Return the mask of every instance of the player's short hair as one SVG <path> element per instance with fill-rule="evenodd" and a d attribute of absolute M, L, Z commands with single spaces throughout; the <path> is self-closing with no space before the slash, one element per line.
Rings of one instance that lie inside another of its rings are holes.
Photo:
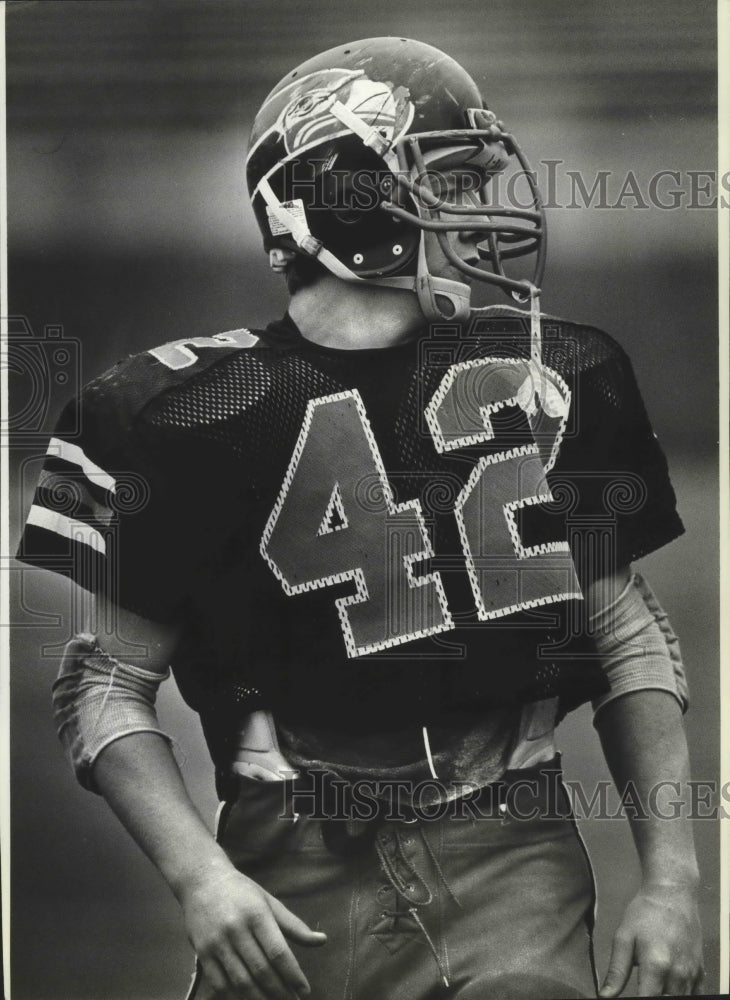
<path fill-rule="evenodd" d="M 329 272 L 318 260 L 297 255 L 286 267 L 285 276 L 289 296 L 293 296 L 301 289 L 313 285 L 323 276 Z"/>

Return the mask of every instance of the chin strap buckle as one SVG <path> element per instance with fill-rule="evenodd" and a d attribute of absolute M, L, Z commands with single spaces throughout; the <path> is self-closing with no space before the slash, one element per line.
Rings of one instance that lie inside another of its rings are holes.
<path fill-rule="evenodd" d="M 312 257 L 318 257 L 322 249 L 323 244 L 322 241 L 315 237 L 310 233 L 306 233 L 296 240 L 298 246 L 303 252 Z"/>

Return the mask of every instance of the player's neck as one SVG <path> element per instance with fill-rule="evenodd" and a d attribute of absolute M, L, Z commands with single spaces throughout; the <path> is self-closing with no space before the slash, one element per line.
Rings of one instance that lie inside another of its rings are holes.
<path fill-rule="evenodd" d="M 305 338 L 323 346 L 348 350 L 368 348 L 385 348 L 397 345 L 413 338 L 424 325 L 424 318 L 415 295 L 405 290 L 351 284 L 330 276 L 324 276 L 313 285 L 300 289 L 290 300 L 289 314 Z"/>

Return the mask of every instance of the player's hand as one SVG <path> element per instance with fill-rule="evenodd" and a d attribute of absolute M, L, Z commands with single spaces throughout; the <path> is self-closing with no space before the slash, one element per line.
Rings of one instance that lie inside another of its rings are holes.
<path fill-rule="evenodd" d="M 608 972 L 599 993 L 599 997 L 618 997 L 625 987 L 635 964 L 638 968 L 638 996 L 644 997 L 693 995 L 698 993 L 704 976 L 701 935 L 695 890 L 685 885 L 649 884 L 644 886 L 628 906 L 614 937 Z"/>
<path fill-rule="evenodd" d="M 232 868 L 230 872 L 219 873 L 198 883 L 181 895 L 181 902 L 187 931 L 210 989 L 206 996 L 247 1000 L 290 1000 L 310 995 L 310 987 L 286 940 L 310 947 L 326 943 L 326 934 L 312 930 L 281 903 L 253 881 Z"/>

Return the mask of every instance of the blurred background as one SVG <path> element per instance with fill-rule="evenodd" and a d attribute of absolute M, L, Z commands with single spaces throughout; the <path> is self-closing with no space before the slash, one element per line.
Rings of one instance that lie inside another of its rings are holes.
<path fill-rule="evenodd" d="M 263 324 L 285 309 L 284 285 L 270 273 L 245 196 L 244 159 L 248 127 L 261 100 L 287 70 L 320 50 L 354 38 L 382 34 L 411 36 L 445 49 L 474 75 L 489 104 L 517 135 L 545 186 L 552 170 L 549 255 L 542 305 L 546 311 L 597 325 L 612 333 L 631 353 L 648 410 L 667 453 L 687 534 L 641 563 L 682 641 L 694 699 L 687 722 L 696 780 L 718 780 L 719 734 L 717 460 L 716 187 L 716 12 L 713 0 L 571 0 L 481 0 L 343 3 L 336 0 L 63 2 L 6 4 L 10 312 L 15 351 L 10 373 L 12 448 L 11 551 L 26 513 L 43 453 L 58 412 L 75 387 L 125 355 L 174 339 Z M 53 732 L 48 695 L 66 633 L 67 590 L 53 575 L 14 566 L 12 696 L 12 1000 L 174 1000 L 184 995 L 192 962 L 175 903 L 157 875 L 98 799 L 76 787 Z M 581 825 L 596 868 L 599 889 L 598 962 L 604 972 L 611 932 L 636 887 L 637 868 L 626 822 L 594 820 Z M 162 721 L 177 737 L 183 771 L 206 817 L 215 813 L 211 770 L 196 723 L 169 683 L 162 697 Z M 695 824 L 702 869 L 701 908 L 706 937 L 707 991 L 717 990 L 719 922 L 719 823 L 708 819 Z M 587 708 L 570 717 L 560 730 L 568 777 L 592 786 L 607 776 Z M 586 207 L 573 195 L 569 171 L 578 171 L 589 191 L 600 171 L 607 171 L 605 207 Z M 652 203 L 651 179 L 666 170 L 654 193 L 669 209 Z"/>

